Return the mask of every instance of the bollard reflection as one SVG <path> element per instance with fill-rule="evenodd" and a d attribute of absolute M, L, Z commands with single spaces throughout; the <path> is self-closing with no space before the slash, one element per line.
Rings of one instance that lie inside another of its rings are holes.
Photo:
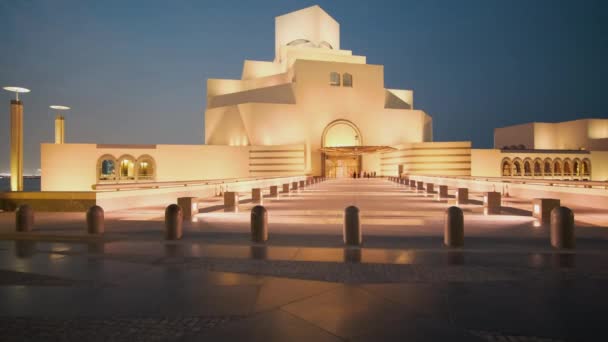
<path fill-rule="evenodd" d="M 180 244 L 168 243 L 170 244 L 164 244 L 165 255 L 166 259 L 174 259 L 172 260 L 164 260 L 164 266 L 163 279 L 169 281 L 180 280 L 184 280 L 185 272 L 184 264 L 184 260 L 176 258 L 182 258 L 184 254 L 183 251 L 183 246 Z"/>
<path fill-rule="evenodd" d="M 360 248 L 359 248 L 348 247 L 343 249 L 343 258 L 345 263 L 360 263 L 362 258 L 362 252 Z"/>
<path fill-rule="evenodd" d="M 554 267 L 559 268 L 574 268 L 575 266 L 575 254 L 571 253 L 555 253 L 552 257 L 552 262 Z"/>
<path fill-rule="evenodd" d="M 32 257 L 35 254 L 36 250 L 36 243 L 35 241 L 23 240 L 16 240 L 15 243 L 15 256 L 18 258 L 28 258 Z"/>
<path fill-rule="evenodd" d="M 448 251 L 447 254 L 447 263 L 449 266 L 453 266 L 464 265 L 465 259 L 464 253 L 459 251 Z"/>
<path fill-rule="evenodd" d="M 105 243 L 101 242 L 89 242 L 91 243 L 87 243 L 87 252 L 90 254 L 103 254 L 105 251 Z"/>
<path fill-rule="evenodd" d="M 165 253 L 165 257 L 170 258 L 174 258 L 183 256 L 181 244 L 178 244 L 168 243 L 164 245 Z"/>
<path fill-rule="evenodd" d="M 254 245 L 250 246 L 250 258 L 256 260 L 266 260 L 268 254 L 267 247 L 263 245 Z"/>

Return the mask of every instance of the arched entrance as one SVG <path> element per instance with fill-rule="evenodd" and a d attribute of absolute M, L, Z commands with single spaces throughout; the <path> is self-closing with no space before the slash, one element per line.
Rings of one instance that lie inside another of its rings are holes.
<path fill-rule="evenodd" d="M 347 120 L 336 120 L 328 124 L 324 131 L 322 137 L 322 147 L 349 147 L 362 145 L 362 138 L 361 133 L 357 126 Z M 360 172 L 361 164 L 361 155 L 322 153 L 322 172 L 327 177 L 334 177 L 339 178 L 348 177 L 352 177 L 353 173 Z"/>

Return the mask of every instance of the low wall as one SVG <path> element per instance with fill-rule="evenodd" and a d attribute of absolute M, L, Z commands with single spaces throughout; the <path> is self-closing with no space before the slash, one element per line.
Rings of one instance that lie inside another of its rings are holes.
<path fill-rule="evenodd" d="M 260 187 L 265 189 L 273 185 L 279 185 L 307 179 L 307 176 L 300 176 L 265 178 L 248 178 L 237 180 L 213 181 L 203 185 L 199 182 L 194 185 L 182 184 L 178 186 L 155 188 L 77 192 L 62 191 L 22 192 L 0 192 L 0 209 L 6 211 L 14 211 L 19 205 L 28 204 L 36 211 L 51 212 L 84 212 L 93 205 L 99 205 L 107 211 L 150 206 L 165 206 L 177 202 L 177 197 L 212 197 L 226 191 L 250 192 L 252 188 Z"/>
<path fill-rule="evenodd" d="M 47 192 L 0 192 L 0 209 L 4 211 L 14 211 L 18 206 L 26 204 L 38 211 L 61 212 L 84 212 L 91 206 L 96 204 L 96 192 L 65 192 L 49 191 Z"/>
<path fill-rule="evenodd" d="M 107 191 L 97 192 L 97 204 L 104 208 L 106 211 L 138 207 L 157 206 L 165 206 L 173 203 L 177 203 L 177 198 L 182 197 L 197 197 L 201 198 L 217 196 L 222 192 L 230 191 L 243 192 L 250 192 L 252 188 L 268 188 L 272 185 L 280 185 L 284 183 L 290 183 L 295 181 L 306 180 L 307 176 L 293 176 L 291 177 L 284 177 L 257 179 L 248 179 L 232 181 L 228 181 L 223 183 L 199 184 L 191 186 L 186 186 L 151 189 L 140 189 L 113 191 Z"/>
<path fill-rule="evenodd" d="M 408 178 L 418 181 L 443 185 L 447 185 L 455 188 L 459 187 L 468 188 L 470 192 L 485 192 L 490 191 L 507 192 L 512 196 L 531 199 L 536 198 L 553 198 L 560 199 L 562 205 L 582 205 L 593 208 L 604 209 L 608 206 L 608 190 L 600 188 L 591 188 L 550 185 L 508 183 L 498 180 L 487 180 L 429 176 L 412 176 Z"/>

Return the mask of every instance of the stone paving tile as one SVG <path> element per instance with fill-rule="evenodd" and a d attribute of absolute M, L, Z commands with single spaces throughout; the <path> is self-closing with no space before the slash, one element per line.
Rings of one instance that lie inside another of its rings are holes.
<path fill-rule="evenodd" d="M 555 339 L 551 338 L 547 338 L 532 336 L 527 336 L 511 335 L 494 332 L 480 331 L 471 331 L 472 334 L 480 337 L 484 340 L 488 342 L 561 342 L 564 340 Z"/>
<path fill-rule="evenodd" d="M 573 279 L 556 279 L 537 281 L 524 281 L 480 284 L 466 283 L 446 285 L 448 290 L 448 299 L 452 321 L 457 325 L 480 331 L 496 331 L 515 336 L 541 336 L 547 338 L 581 341 L 593 341 L 604 334 L 606 319 L 608 312 L 608 296 L 601 289 L 606 287 L 608 283 L 575 278 Z"/>
<path fill-rule="evenodd" d="M 414 341 L 418 342 L 435 341 L 464 342 L 485 342 L 482 336 L 476 335 L 475 333 L 445 323 L 427 321 L 416 318 L 400 321 L 395 324 L 385 325 L 383 329 L 360 335 L 350 339 L 348 341 L 359 342 L 367 342 L 384 341 L 393 342 Z M 505 340 L 500 342 L 514 342 Z"/>
<path fill-rule="evenodd" d="M 374 331 L 415 317 L 412 313 L 402 310 L 399 305 L 376 296 L 355 287 L 344 285 L 337 288 L 312 297 L 283 306 L 282 309 L 298 317 L 322 328 L 338 336 L 345 338 L 350 338 Z"/>
<path fill-rule="evenodd" d="M 414 282 L 474 282 L 505 281 L 535 276 L 536 273 L 524 268 L 510 268 L 512 269 L 474 266 L 409 265 L 391 264 L 371 264 L 324 262 L 274 261 L 226 259 L 205 259 L 194 262 L 200 264 L 203 269 L 214 271 L 230 272 L 300 279 L 335 282 L 358 283 Z"/>
<path fill-rule="evenodd" d="M 81 286 L 103 286 L 106 284 L 101 284 L 97 282 L 85 281 L 81 281 L 70 279 L 50 276 L 32 273 L 9 271 L 11 270 L 0 270 L 0 286 L 60 286 L 64 287 Z"/>
<path fill-rule="evenodd" d="M 201 334 L 198 341 L 228 341 L 279 342 L 287 341 L 300 342 L 329 342 L 342 341 L 344 340 L 323 329 L 282 310 L 274 310 L 269 312 L 259 313 L 248 318 L 231 323 L 217 329 L 210 330 Z"/>
<path fill-rule="evenodd" d="M 432 318 L 447 321 L 449 320 L 448 292 L 443 285 L 427 284 L 417 284 L 407 283 L 405 284 L 367 284 L 359 285 L 360 288 L 376 296 L 392 301 L 401 305 L 402 309 L 415 313 L 423 317 Z"/>
<path fill-rule="evenodd" d="M 250 243 L 248 204 L 238 213 L 205 213 L 185 225 L 185 238 L 177 242 L 162 241 L 162 207 L 108 214 L 107 236 L 115 239 L 98 243 L 39 241 L 0 241 L 0 300 L 0 340 L 87 340 L 178 341 L 223 340 L 296 341 L 301 340 L 418 341 L 594 341 L 603 336 L 608 312 L 608 252 L 608 230 L 595 227 L 577 227 L 577 250 L 563 253 L 549 247 L 547 226 L 536 227 L 532 218 L 508 210 L 501 215 L 485 216 L 478 204 L 465 205 L 466 248 L 452 250 L 442 246 L 443 223 L 442 216 L 448 204 L 379 180 L 348 181 L 339 179 L 265 204 L 270 212 L 270 240 L 265 246 Z M 343 248 L 340 217 L 346 204 L 357 204 L 363 211 L 364 249 Z M 37 233 L 82 234 L 83 215 L 41 214 Z M 0 232 L 13 230 L 12 213 L 0 213 Z"/>
<path fill-rule="evenodd" d="M 341 284 L 316 281 L 310 281 L 282 278 L 267 277 L 259 289 L 257 296 L 255 308 L 256 312 L 277 308 L 284 305 L 317 295 L 324 292 L 340 286 Z"/>
<path fill-rule="evenodd" d="M 22 341 L 91 341 L 123 341 L 127 342 L 144 341 L 178 341 L 193 340 L 200 333 L 226 324 L 242 318 L 237 316 L 223 316 L 163 317 L 109 317 L 99 318 L 83 317 L 67 319 L 62 319 L 51 317 L 34 318 L 28 317 L 0 317 L 0 332 L 1 340 L 5 342 Z"/>

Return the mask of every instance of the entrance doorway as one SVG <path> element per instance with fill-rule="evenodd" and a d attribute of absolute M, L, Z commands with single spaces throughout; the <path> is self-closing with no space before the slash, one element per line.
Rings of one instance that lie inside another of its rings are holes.
<path fill-rule="evenodd" d="M 343 147 L 347 148 L 361 146 L 362 142 L 361 132 L 356 125 L 349 121 L 340 119 L 332 122 L 325 128 L 322 138 L 322 148 L 336 148 Z M 343 152 L 327 153 L 322 153 L 322 169 L 325 177 L 336 178 L 352 177 L 354 172 L 360 172 L 361 168 L 361 156 Z"/>
<path fill-rule="evenodd" d="M 327 156 L 325 160 L 325 176 L 332 178 L 345 178 L 352 177 L 355 172 L 360 172 L 360 156 Z"/>

